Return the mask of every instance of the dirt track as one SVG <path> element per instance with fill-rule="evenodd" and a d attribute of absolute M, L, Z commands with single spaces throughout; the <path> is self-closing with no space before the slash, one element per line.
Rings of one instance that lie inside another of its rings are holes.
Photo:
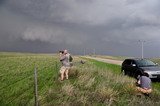
<path fill-rule="evenodd" d="M 123 61 L 118 60 L 106 59 L 94 57 L 87 57 L 85 58 L 93 59 L 99 61 L 108 63 L 112 64 L 121 65 Z"/>

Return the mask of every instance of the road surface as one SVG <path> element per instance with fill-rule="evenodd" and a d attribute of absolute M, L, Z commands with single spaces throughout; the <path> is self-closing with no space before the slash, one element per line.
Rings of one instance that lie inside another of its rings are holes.
<path fill-rule="evenodd" d="M 95 57 L 91 57 L 87 56 L 86 58 L 92 59 L 103 62 L 112 64 L 121 65 L 123 61 L 118 60 L 106 59 Z"/>

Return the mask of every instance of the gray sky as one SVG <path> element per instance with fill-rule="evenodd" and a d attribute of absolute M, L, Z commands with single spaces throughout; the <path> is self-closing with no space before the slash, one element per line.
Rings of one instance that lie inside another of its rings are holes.
<path fill-rule="evenodd" d="M 56 52 L 61 49 L 69 49 L 72 54 L 83 54 L 84 48 L 87 53 L 92 53 L 95 48 L 96 54 L 117 55 L 126 56 L 130 56 L 141 57 L 141 49 L 140 44 L 137 40 L 145 40 L 146 42 L 144 45 L 144 57 L 156 57 L 160 56 L 160 10 L 160 0 L 1 0 L 0 3 L 0 51 L 9 51 L 32 52 Z"/>

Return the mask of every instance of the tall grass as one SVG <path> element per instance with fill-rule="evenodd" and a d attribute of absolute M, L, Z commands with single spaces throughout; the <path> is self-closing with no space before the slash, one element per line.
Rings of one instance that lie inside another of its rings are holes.
<path fill-rule="evenodd" d="M 155 84 L 153 93 L 151 94 L 151 98 L 146 98 L 145 96 L 137 97 L 138 92 L 136 90 L 134 84 L 135 80 L 129 77 L 120 75 L 120 66 L 109 64 L 104 63 L 93 60 L 85 59 L 85 64 L 81 64 L 80 61 L 82 58 L 74 57 L 74 65 L 71 69 L 69 73 L 69 80 L 59 81 L 59 70 L 60 66 L 58 58 L 56 55 L 52 55 L 24 54 L 10 54 L 13 56 L 1 56 L 0 65 L 0 85 L 1 83 L 0 90 L 0 95 L 2 95 L 0 98 L 0 105 L 4 106 L 7 105 L 23 105 L 34 106 L 34 80 L 33 76 L 34 66 L 36 65 L 38 72 L 38 91 L 39 97 L 38 95 L 39 104 L 43 106 L 116 106 L 133 106 L 144 105 L 151 106 L 155 105 L 156 106 L 160 105 L 159 97 L 160 99 L 160 93 L 158 84 Z"/>
<path fill-rule="evenodd" d="M 57 73 L 54 70 L 55 65 L 54 64 L 56 60 L 57 60 L 55 56 L 44 55 L 26 54 L 21 54 L 7 53 L 9 54 L 2 53 L 0 57 L 1 57 L 0 62 L 0 96 L 1 94 L 0 101 L 0 105 L 4 106 L 7 105 L 27 105 L 34 104 L 34 68 L 35 66 L 38 67 L 38 84 L 39 96 L 42 96 L 49 87 L 49 86 L 53 84 L 53 77 L 54 79 L 57 75 L 53 73 Z"/>

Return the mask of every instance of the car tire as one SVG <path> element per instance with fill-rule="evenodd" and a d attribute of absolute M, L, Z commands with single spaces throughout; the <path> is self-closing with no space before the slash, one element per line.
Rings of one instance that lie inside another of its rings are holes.
<path fill-rule="evenodd" d="M 134 73 L 134 78 L 139 79 L 139 78 L 142 74 L 142 70 L 137 70 L 135 74 Z"/>
<path fill-rule="evenodd" d="M 127 75 L 124 69 L 123 71 L 122 69 L 121 74 L 123 75 Z"/>
<path fill-rule="evenodd" d="M 140 74 L 136 74 L 135 76 L 134 74 L 134 78 L 138 80 L 140 76 Z"/>

